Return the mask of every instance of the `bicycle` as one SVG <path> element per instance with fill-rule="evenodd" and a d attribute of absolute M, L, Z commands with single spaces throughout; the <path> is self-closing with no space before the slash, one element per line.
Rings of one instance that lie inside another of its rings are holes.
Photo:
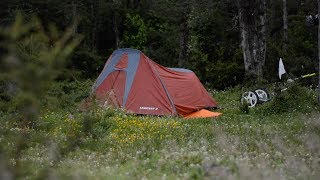
<path fill-rule="evenodd" d="M 246 91 L 241 95 L 240 102 L 243 106 L 245 102 L 250 108 L 256 107 L 255 106 L 258 104 L 262 104 L 271 100 L 272 98 L 270 97 L 274 96 L 277 91 L 280 93 L 287 90 L 291 85 L 292 87 L 293 83 L 300 79 L 311 77 L 316 75 L 316 73 L 312 73 L 312 74 L 303 75 L 303 76 L 296 78 L 292 79 L 288 79 L 287 82 L 283 83 L 282 84 L 278 82 L 271 85 L 272 86 L 274 90 L 270 93 L 264 88 L 257 88 L 253 90 Z M 278 89 L 280 90 L 275 90 Z"/>

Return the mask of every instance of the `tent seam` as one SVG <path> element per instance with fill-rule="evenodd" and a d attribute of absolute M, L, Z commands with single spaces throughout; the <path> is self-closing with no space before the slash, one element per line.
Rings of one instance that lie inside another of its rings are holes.
<path fill-rule="evenodd" d="M 160 76 L 158 71 L 156 70 L 152 64 L 151 65 L 149 61 L 148 64 L 150 64 L 153 69 L 158 77 L 161 83 L 162 87 L 163 87 L 168 98 L 174 110 L 175 115 L 178 115 L 176 108 L 173 101 L 172 100 L 172 99 L 162 80 Z"/>

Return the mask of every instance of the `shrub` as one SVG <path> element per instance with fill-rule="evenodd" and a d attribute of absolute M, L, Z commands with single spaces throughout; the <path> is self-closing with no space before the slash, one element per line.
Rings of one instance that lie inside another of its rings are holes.
<path fill-rule="evenodd" d="M 286 90 L 275 94 L 275 95 L 271 101 L 271 102 L 267 103 L 259 109 L 257 110 L 267 114 L 271 113 L 275 113 L 294 112 L 309 112 L 313 111 L 317 108 L 316 95 L 315 91 L 306 87 L 303 87 L 296 84 L 297 85 L 293 85 Z"/>
<path fill-rule="evenodd" d="M 71 81 L 73 82 L 66 81 L 62 81 L 56 82 L 51 84 L 50 89 L 47 94 L 45 98 L 42 101 L 42 105 L 46 107 L 50 107 L 52 109 L 57 108 L 61 108 L 66 109 L 70 111 L 78 106 L 78 103 L 85 99 L 85 98 L 89 96 L 92 84 L 92 80 L 88 80 L 84 81 Z"/>
<path fill-rule="evenodd" d="M 0 98 L 6 100 L 7 107 L 0 104 L 0 107 L 6 107 L 2 111 L 12 110 L 12 113 L 16 113 L 23 116 L 16 119 L 23 119 L 31 122 L 23 122 L 23 125 L 33 125 L 38 117 L 38 112 L 40 108 L 39 103 L 47 93 L 49 86 L 59 74 L 66 61 L 81 41 L 81 37 L 73 35 L 70 29 L 63 34 L 58 34 L 56 28 L 52 26 L 46 31 L 37 18 L 34 18 L 29 21 L 19 13 L 14 22 L 10 25 L 6 27 L 0 27 L 0 51 L 4 52 L 0 60 L 0 69 L 1 73 L 0 78 Z"/>
<path fill-rule="evenodd" d="M 242 101 L 244 102 L 240 102 L 239 108 L 241 112 L 246 113 L 248 114 L 249 112 L 249 108 L 248 104 L 246 100 Z"/>

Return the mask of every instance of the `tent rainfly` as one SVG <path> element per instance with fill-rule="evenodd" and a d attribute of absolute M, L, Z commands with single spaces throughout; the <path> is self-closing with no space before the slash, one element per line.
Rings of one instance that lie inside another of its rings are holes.
<path fill-rule="evenodd" d="M 92 92 L 99 103 L 111 105 L 119 108 L 123 108 L 128 113 L 152 115 L 178 115 L 187 116 L 191 113 L 198 111 L 205 108 L 212 108 L 217 107 L 217 103 L 209 94 L 203 86 L 195 74 L 190 70 L 179 68 L 166 68 L 156 63 L 150 59 L 139 50 L 131 49 L 119 49 L 113 52 L 106 63 L 103 70 L 93 85 Z"/>

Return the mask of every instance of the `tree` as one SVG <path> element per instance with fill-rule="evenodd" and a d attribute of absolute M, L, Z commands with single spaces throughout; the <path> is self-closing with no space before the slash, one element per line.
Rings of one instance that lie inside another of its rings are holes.
<path fill-rule="evenodd" d="M 263 73 L 262 69 L 265 63 L 266 53 L 266 0 L 238 0 L 237 3 L 238 7 L 239 19 L 241 38 L 241 45 L 243 53 L 244 64 L 245 68 L 245 75 L 247 79 L 251 77 L 253 81 L 258 81 L 263 79 Z"/>
<path fill-rule="evenodd" d="M 7 27 L 0 27 L 0 52 L 4 52 L 0 58 L 0 69 L 1 73 L 0 80 L 0 84 L 5 84 L 0 90 L 0 94 L 5 94 L 1 97 L 5 97 L 5 104 L 0 100 L 0 111 L 5 110 L 15 112 L 16 114 L 17 125 L 24 127 L 33 127 L 36 123 L 38 112 L 40 108 L 40 102 L 45 99 L 49 85 L 59 74 L 66 61 L 81 41 L 82 37 L 77 35 L 73 35 L 75 25 L 68 29 L 61 37 L 54 26 L 50 27 L 46 32 L 37 17 L 29 21 L 20 14 L 18 14 L 13 24 Z"/>
<path fill-rule="evenodd" d="M 243 60 L 239 41 L 238 16 L 237 17 L 238 12 L 237 5 L 232 0 L 222 1 L 214 1 L 200 0 L 196 3 L 192 4 L 192 8 L 190 13 L 188 22 L 189 30 L 188 55 L 188 62 L 186 62 L 186 67 L 194 71 L 203 83 L 205 83 L 209 88 L 223 89 L 243 82 L 244 70 Z"/>
<path fill-rule="evenodd" d="M 190 13 L 190 3 L 192 3 L 188 0 L 187 1 L 183 0 L 179 0 L 177 3 L 180 10 L 179 15 L 180 13 L 180 27 L 179 25 L 180 37 L 179 43 L 180 49 L 179 54 L 178 65 L 179 67 L 183 67 L 185 66 L 185 62 L 187 58 L 188 45 L 189 33 L 188 21 L 188 17 Z"/>
<path fill-rule="evenodd" d="M 194 5 L 202 2 L 191 0 L 158 0 L 151 4 L 151 9 L 157 18 L 165 20 L 169 27 L 171 31 L 169 35 L 163 36 L 164 39 L 168 39 L 169 42 L 176 46 L 174 54 L 170 53 L 174 57 L 166 58 L 164 59 L 169 59 L 173 60 L 170 64 L 175 66 L 182 67 L 186 67 L 188 58 L 188 51 L 190 36 L 190 29 L 189 25 L 190 19 L 190 14 L 192 9 Z"/>
<path fill-rule="evenodd" d="M 120 9 L 122 5 L 122 2 L 121 1 L 113 0 L 112 3 L 112 4 L 114 8 L 111 10 L 113 10 L 112 25 L 112 29 L 114 33 L 115 37 L 115 44 L 116 48 L 119 48 L 120 46 L 120 40 L 119 23 L 120 13 Z"/>
<path fill-rule="evenodd" d="M 318 65 L 319 63 L 318 72 L 318 103 L 320 106 L 320 17 L 319 19 L 320 11 L 320 0 L 318 0 L 318 23 L 319 21 L 318 26 L 318 62 L 319 60 Z"/>
<path fill-rule="evenodd" d="M 288 20 L 287 5 L 287 0 L 283 0 L 283 43 L 284 41 L 283 48 L 284 52 L 286 52 L 288 43 Z"/>

